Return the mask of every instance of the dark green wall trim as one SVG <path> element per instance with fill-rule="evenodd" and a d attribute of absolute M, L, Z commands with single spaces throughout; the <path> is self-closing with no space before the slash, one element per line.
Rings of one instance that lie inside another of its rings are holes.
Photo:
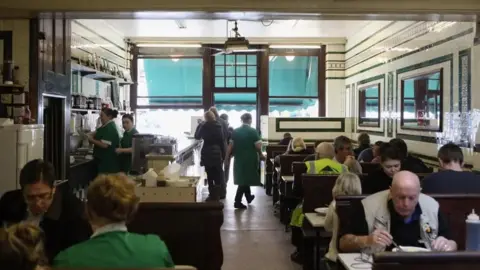
<path fill-rule="evenodd" d="M 471 66 L 472 68 L 471 61 L 471 50 L 469 47 L 468 49 L 460 51 L 459 54 L 459 59 L 458 63 L 459 71 L 458 75 L 459 95 L 459 110 L 460 112 L 464 111 L 463 108 L 463 102 L 462 79 L 463 76 L 467 76 L 467 94 L 466 92 L 467 98 L 466 96 L 467 102 L 466 107 L 467 111 L 471 111 Z M 467 74 L 463 74 L 462 63 L 462 58 L 466 56 L 467 58 Z"/>
<path fill-rule="evenodd" d="M 369 78 L 363 80 L 358 82 L 357 85 L 361 85 L 369 83 L 373 81 L 382 80 L 382 79 L 385 80 L 385 74 L 382 74 Z"/>
<path fill-rule="evenodd" d="M 401 134 L 397 133 L 396 137 L 401 139 L 415 141 L 429 143 L 437 143 L 437 139 L 435 137 L 431 137 L 418 135 L 405 134 Z"/>
<path fill-rule="evenodd" d="M 294 117 L 296 118 L 277 118 L 275 119 L 276 123 L 276 132 L 345 132 L 345 118 L 298 118 Z M 296 128 L 280 128 L 280 124 L 282 121 L 285 122 L 340 122 L 341 126 L 340 128 L 300 128 L 294 129 Z"/>
<path fill-rule="evenodd" d="M 415 50 L 393 58 L 388 60 L 387 63 L 391 63 L 392 62 L 403 58 L 414 54 L 443 44 L 447 42 L 451 41 L 469 34 L 473 33 L 473 28 L 470 28 L 457 34 L 444 39 L 422 47 Z M 381 66 L 385 65 L 385 63 L 379 63 L 367 68 L 366 68 L 348 76 L 346 77 L 349 78 Z M 359 63 L 362 63 L 366 61 L 366 60 L 363 61 Z"/>
<path fill-rule="evenodd" d="M 366 133 L 373 136 L 380 136 L 384 137 L 385 136 L 384 132 L 375 131 L 367 130 L 358 129 L 357 132 L 358 133 Z"/>
<path fill-rule="evenodd" d="M 379 43 L 389 39 L 394 36 L 403 31 L 411 27 L 416 24 L 419 24 L 419 22 L 414 22 L 394 33 L 385 37 L 379 41 L 365 48 L 359 52 L 345 59 L 345 61 L 346 61 L 372 48 L 378 44 Z M 380 52 L 376 54 L 363 61 L 356 64 L 352 66 L 352 67 L 364 62 L 365 61 L 370 59 L 384 52 Z M 401 45 L 402 44 L 398 44 L 394 47 Z M 402 45 L 404 43 L 403 41 Z"/>
<path fill-rule="evenodd" d="M 326 77 L 327 80 L 342 80 L 346 79 L 346 77 Z"/>
<path fill-rule="evenodd" d="M 344 54 L 347 52 L 333 51 L 328 51 L 326 52 L 327 56 L 329 54 Z"/>
<path fill-rule="evenodd" d="M 373 37 L 389 27 L 396 23 L 396 21 L 393 21 L 370 35 L 364 39 L 357 43 L 353 46 L 347 50 L 345 51 L 348 52 L 349 52 L 360 45 L 364 43 Z"/>

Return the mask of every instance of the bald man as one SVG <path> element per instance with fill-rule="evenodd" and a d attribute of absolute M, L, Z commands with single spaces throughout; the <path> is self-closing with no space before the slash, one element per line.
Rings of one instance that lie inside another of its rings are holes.
<path fill-rule="evenodd" d="M 333 159 L 335 155 L 335 151 L 333 145 L 327 142 L 319 143 L 315 149 L 316 160 L 304 162 L 307 168 L 307 174 L 340 174 L 343 172 L 347 172 L 348 168 L 344 165 L 339 163 Z"/>
<path fill-rule="evenodd" d="M 355 220 L 345 230 L 340 238 L 339 247 L 342 252 L 356 252 L 369 247 L 373 253 L 392 249 L 394 245 L 422 247 L 438 251 L 453 251 L 457 249 L 456 243 L 448 238 L 448 230 L 445 218 L 440 214 L 438 201 L 422 193 L 418 176 L 408 171 L 401 171 L 394 175 L 390 189 L 373 194 L 362 200 L 362 207 L 356 210 L 350 220 Z"/>

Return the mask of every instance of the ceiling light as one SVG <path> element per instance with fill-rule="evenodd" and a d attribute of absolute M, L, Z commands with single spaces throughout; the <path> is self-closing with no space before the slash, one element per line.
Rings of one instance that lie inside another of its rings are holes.
<path fill-rule="evenodd" d="M 295 56 L 291 55 L 287 55 L 289 56 L 285 56 L 286 60 L 290 62 L 294 60 L 295 58 Z"/>
<path fill-rule="evenodd" d="M 269 48 L 276 49 L 319 49 L 322 47 L 319 45 L 270 45 Z"/>
<path fill-rule="evenodd" d="M 137 44 L 137 47 L 144 47 L 163 48 L 199 48 L 203 45 L 199 44 L 179 44 L 157 43 L 141 43 Z"/>

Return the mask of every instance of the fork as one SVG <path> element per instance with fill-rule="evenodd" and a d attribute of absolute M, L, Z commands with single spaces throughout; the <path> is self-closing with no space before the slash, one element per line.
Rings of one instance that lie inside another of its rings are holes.
<path fill-rule="evenodd" d="M 398 246 L 396 242 L 392 240 L 392 244 L 399 250 L 397 251 L 403 252 L 403 250 L 399 245 Z"/>

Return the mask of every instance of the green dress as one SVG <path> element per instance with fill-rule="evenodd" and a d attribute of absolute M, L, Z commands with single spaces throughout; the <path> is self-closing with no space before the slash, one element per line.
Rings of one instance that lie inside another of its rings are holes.
<path fill-rule="evenodd" d="M 115 150 L 119 147 L 120 141 L 118 131 L 116 125 L 113 121 L 110 121 L 97 129 L 94 138 L 96 140 L 98 140 L 109 145 L 107 148 L 101 148 L 97 146 L 94 146 L 94 151 L 93 155 L 95 160 L 97 164 L 98 174 L 107 173 L 116 173 L 120 172 L 117 152 L 116 154 Z"/>
<path fill-rule="evenodd" d="M 242 186 L 261 186 L 260 171 L 260 162 L 258 153 L 255 144 L 261 140 L 261 139 L 257 130 L 247 125 L 242 125 L 242 126 L 234 130 L 232 135 L 234 162 L 233 166 L 234 174 L 234 184 Z"/>
<path fill-rule="evenodd" d="M 120 171 L 127 173 L 129 172 L 131 168 L 132 158 L 132 154 L 130 153 L 120 153 L 118 157 L 119 159 Z M 123 148 L 131 148 L 132 146 L 133 135 L 138 133 L 138 131 L 134 128 L 133 128 L 128 131 L 125 131 L 121 140 L 120 141 L 120 147 Z"/>
<path fill-rule="evenodd" d="M 109 268 L 131 268 L 173 268 L 174 264 L 165 243 L 156 235 L 143 235 L 121 231 L 113 231 L 97 235 L 88 240 L 73 246 L 61 252 L 55 257 L 53 265 L 56 268 L 81 268 L 79 269 L 92 268 L 100 269 Z"/>

